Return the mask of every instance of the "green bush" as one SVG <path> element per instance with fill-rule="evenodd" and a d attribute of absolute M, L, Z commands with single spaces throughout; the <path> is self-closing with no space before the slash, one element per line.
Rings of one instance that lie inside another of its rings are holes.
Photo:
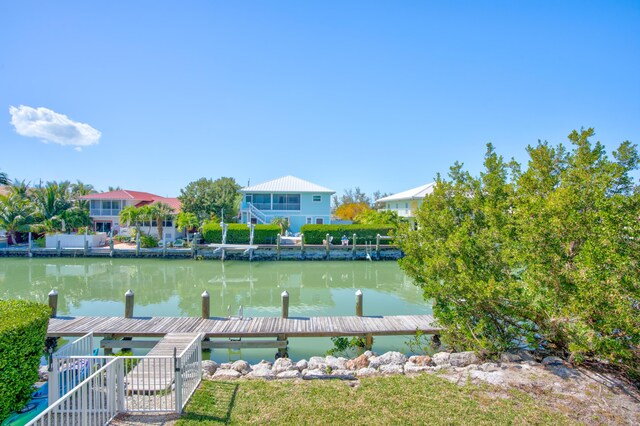
<path fill-rule="evenodd" d="M 43 248 L 46 246 L 46 237 L 44 236 L 34 240 L 34 244 L 36 247 Z"/>
<path fill-rule="evenodd" d="M 405 257 L 400 262 L 401 267 L 423 290 L 425 298 L 432 303 L 434 316 L 445 330 L 442 335 L 445 342 L 456 349 L 471 349 L 493 354 L 524 347 L 558 355 L 578 362 L 586 360 L 604 361 L 626 370 L 638 379 L 640 375 L 640 317 L 638 284 L 640 280 L 640 188 L 633 177 L 640 160 L 635 144 L 623 142 L 610 158 L 600 142 L 590 143 L 593 129 L 570 133 L 571 149 L 542 142 L 528 148 L 529 158 L 526 168 L 513 161 L 507 162 L 488 145 L 483 172 L 475 178 L 458 163 L 451 168 L 448 179 L 438 176 L 434 192 L 426 198 L 417 213 L 418 230 L 398 233 Z"/>
<path fill-rule="evenodd" d="M 254 232 L 254 244 L 273 244 L 276 242 L 277 234 L 280 233 L 280 227 L 276 225 L 255 225 Z M 249 244 L 250 232 L 249 227 L 245 224 L 229 224 L 227 232 L 227 244 Z M 222 228 L 218 223 L 210 222 L 203 226 L 203 236 L 206 243 L 221 243 L 222 237 Z"/>
<path fill-rule="evenodd" d="M 42 355 L 50 313 L 50 307 L 39 303 L 21 300 L 0 300 L 0 423 L 6 418 L 10 412 L 18 410 L 30 399 L 33 384 L 37 381 L 39 361 Z"/>
<path fill-rule="evenodd" d="M 151 235 L 141 235 L 140 240 L 140 246 L 143 248 L 153 248 L 158 246 L 158 239 L 155 237 Z"/>
<path fill-rule="evenodd" d="M 304 240 L 306 244 L 322 244 L 325 239 L 327 233 L 333 236 L 333 244 L 339 244 L 343 235 L 348 236 L 351 245 L 354 232 L 357 236 L 357 243 L 363 244 L 367 241 L 375 243 L 377 234 L 384 236 L 391 235 L 394 227 L 390 225 L 366 225 L 362 224 L 346 225 L 315 225 L 311 224 L 302 226 L 301 231 L 304 235 Z M 380 244 L 390 244 L 390 240 L 381 239 Z"/>

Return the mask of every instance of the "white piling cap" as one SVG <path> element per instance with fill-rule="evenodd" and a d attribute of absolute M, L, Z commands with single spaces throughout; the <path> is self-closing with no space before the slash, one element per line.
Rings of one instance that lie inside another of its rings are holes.
<path fill-rule="evenodd" d="M 201 295 L 201 297 L 209 297 L 209 295 L 208 291 L 205 290 Z"/>
<path fill-rule="evenodd" d="M 47 294 L 50 296 L 54 296 L 58 295 L 58 294 L 57 290 L 53 289 Z"/>
<path fill-rule="evenodd" d="M 355 294 L 357 295 L 355 296 L 362 296 L 363 294 L 361 290 L 357 290 Z"/>
<path fill-rule="evenodd" d="M 282 292 L 281 295 L 283 297 L 289 297 L 289 294 L 286 290 Z"/>
<path fill-rule="evenodd" d="M 134 294 L 134 293 L 130 288 L 125 294 L 125 296 L 133 296 Z"/>

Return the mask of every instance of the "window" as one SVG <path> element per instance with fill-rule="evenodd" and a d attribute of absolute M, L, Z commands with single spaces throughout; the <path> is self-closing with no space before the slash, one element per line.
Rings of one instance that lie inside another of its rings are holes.
<path fill-rule="evenodd" d="M 271 210 L 271 194 L 247 194 L 248 202 L 250 202 L 252 202 L 255 207 L 260 210 Z M 253 200 L 254 201 L 249 201 L 249 199 Z"/>
<path fill-rule="evenodd" d="M 312 217 L 306 217 L 306 224 L 312 224 Z"/>
<path fill-rule="evenodd" d="M 407 203 L 409 202 L 405 203 L 405 209 L 408 209 L 409 207 L 409 203 Z"/>
<path fill-rule="evenodd" d="M 300 210 L 300 194 L 273 194 L 273 210 Z"/>
<path fill-rule="evenodd" d="M 320 195 L 313 195 L 313 202 L 321 202 L 322 200 L 322 196 Z"/>
<path fill-rule="evenodd" d="M 90 205 L 90 216 L 117 216 L 121 210 L 122 206 L 122 202 L 119 200 L 111 201 L 113 200 L 91 200 Z"/>
<path fill-rule="evenodd" d="M 173 226 L 172 219 L 169 219 L 164 221 L 164 225 L 162 226 L 167 227 L 171 227 Z"/>
<path fill-rule="evenodd" d="M 316 218 L 315 223 L 320 225 L 324 224 L 324 222 L 323 218 Z"/>

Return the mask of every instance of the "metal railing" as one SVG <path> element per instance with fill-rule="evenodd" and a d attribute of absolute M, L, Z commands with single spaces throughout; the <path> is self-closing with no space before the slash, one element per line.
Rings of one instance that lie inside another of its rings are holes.
<path fill-rule="evenodd" d="M 115 378 L 121 374 L 123 364 L 119 358 L 111 358 L 111 360 L 51 405 L 27 425 L 32 426 L 55 426 L 59 425 L 69 426 L 76 425 L 89 426 L 106 424 L 116 416 L 119 411 L 117 395 L 123 391 L 117 387 L 118 382 Z"/>
<path fill-rule="evenodd" d="M 85 354 L 93 352 L 93 336 L 89 334 L 66 346 L 52 356 L 52 370 L 50 374 L 50 398 L 55 395 L 55 399 L 49 399 L 50 406 L 27 425 L 90 425 L 107 424 L 117 413 L 130 412 L 181 412 L 201 380 L 202 356 L 201 336 L 197 336 L 181 353 L 170 356 L 94 356 Z M 51 388 L 57 390 L 53 394 Z"/>
<path fill-rule="evenodd" d="M 266 220 L 266 215 L 259 209 L 251 203 L 248 203 L 249 209 L 252 215 L 256 217 L 260 223 L 267 223 Z"/>
<path fill-rule="evenodd" d="M 184 407 L 191 396 L 196 389 L 201 380 L 202 374 L 202 343 L 201 345 L 202 336 L 197 336 L 180 355 L 176 357 L 176 371 L 180 373 L 176 376 L 176 393 L 178 400 L 176 403 L 176 411 L 181 412 Z"/>
<path fill-rule="evenodd" d="M 63 347 L 51 355 L 49 374 L 48 399 L 50 405 L 61 396 L 84 380 L 89 374 L 91 370 L 87 364 L 86 357 L 94 355 L 93 337 L 93 333 L 89 333 Z M 72 360 L 71 357 L 81 357 Z"/>

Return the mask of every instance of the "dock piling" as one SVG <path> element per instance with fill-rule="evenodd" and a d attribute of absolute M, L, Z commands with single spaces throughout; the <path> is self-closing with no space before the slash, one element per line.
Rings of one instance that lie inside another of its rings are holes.
<path fill-rule="evenodd" d="M 326 234 L 325 245 L 325 251 L 326 249 L 325 259 L 329 260 L 330 244 L 330 234 L 328 233 Z"/>
<path fill-rule="evenodd" d="M 355 306 L 356 316 L 361 317 L 363 316 L 363 294 L 361 290 L 357 290 L 355 294 L 356 296 L 356 304 Z"/>
<path fill-rule="evenodd" d="M 356 257 L 356 251 L 357 239 L 357 235 L 355 232 L 353 235 L 352 256 L 352 258 L 355 259 Z"/>
<path fill-rule="evenodd" d="M 289 317 L 289 294 L 286 290 L 281 293 L 282 307 L 282 318 L 286 318 L 285 319 Z"/>
<path fill-rule="evenodd" d="M 58 292 L 54 289 L 49 292 L 48 297 L 48 302 L 49 306 L 51 309 L 51 318 L 55 318 L 57 315 L 58 296 Z"/>
<path fill-rule="evenodd" d="M 382 235 L 378 234 L 376 236 L 376 256 L 378 260 L 380 257 L 380 244 L 381 236 Z"/>
<path fill-rule="evenodd" d="M 300 234 L 301 250 L 301 259 L 304 259 L 305 257 L 305 248 L 304 237 L 304 233 L 302 233 Z"/>
<path fill-rule="evenodd" d="M 134 293 L 130 288 L 125 294 L 125 310 L 124 317 L 127 318 L 132 318 L 133 316 L 134 302 Z"/>
<path fill-rule="evenodd" d="M 289 294 L 286 290 L 281 293 L 282 305 L 282 318 L 287 319 L 289 316 Z M 279 358 L 284 358 L 288 357 L 288 349 L 286 346 L 278 348 L 278 351 L 275 356 L 277 360 Z M 282 334 L 277 336 L 277 341 L 282 341 L 286 342 L 288 337 L 284 334 Z"/>
<path fill-rule="evenodd" d="M 210 297 L 209 292 L 205 290 L 201 295 L 202 299 L 202 315 L 201 315 L 203 319 L 208 319 L 210 316 Z"/>
<path fill-rule="evenodd" d="M 280 255 L 281 247 L 280 249 L 281 243 L 281 234 L 279 233 L 277 234 L 276 245 L 276 251 L 277 255 L 276 256 L 277 260 L 280 260 Z"/>

